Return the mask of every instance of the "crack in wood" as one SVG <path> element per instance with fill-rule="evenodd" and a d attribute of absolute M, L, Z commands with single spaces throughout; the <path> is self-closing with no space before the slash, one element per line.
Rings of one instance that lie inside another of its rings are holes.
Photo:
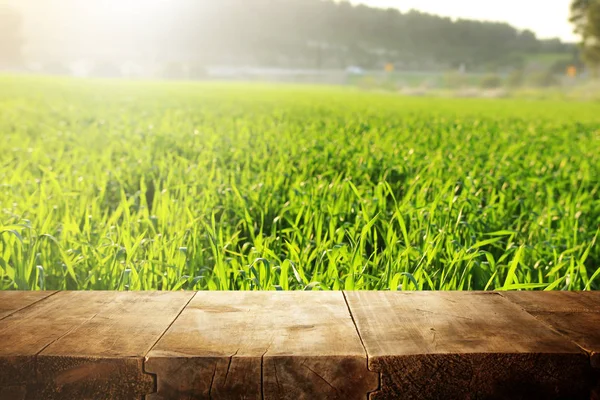
<path fill-rule="evenodd" d="M 233 359 L 236 356 L 240 349 L 238 348 L 235 353 L 230 356 L 228 364 L 227 369 L 224 380 L 224 385 L 226 385 L 230 370 Z"/>
<path fill-rule="evenodd" d="M 266 354 L 271 346 L 273 342 L 271 340 L 271 342 L 267 347 L 265 351 L 262 354 L 260 358 L 260 385 L 261 391 L 260 389 L 261 395 L 261 399 L 263 400 L 265 399 L 265 395 L 264 374 L 264 358 Z"/>
<path fill-rule="evenodd" d="M 462 319 L 472 321 L 473 319 L 471 318 L 457 315 L 447 314 L 443 314 L 446 315 L 446 316 L 458 319 Z M 440 313 L 427 310 L 421 309 L 416 308 L 415 311 L 423 312 L 424 313 L 435 314 L 440 315 Z"/>
<path fill-rule="evenodd" d="M 281 397 L 281 383 L 280 385 L 277 369 L 277 364 L 273 359 L 273 364 L 275 375 L 276 384 L 277 388 L 277 392 L 280 397 Z"/>
<path fill-rule="evenodd" d="M 307 365 L 305 363 L 306 360 L 304 360 L 300 365 L 306 368 L 314 374 L 324 382 L 336 392 L 338 392 L 338 389 L 335 387 L 322 376 L 315 371 Z"/>
<path fill-rule="evenodd" d="M 349 303 L 345 291 L 342 291 L 342 293 L 348 312 L 357 334 L 364 351 L 365 355 L 367 371 L 377 373 L 378 377 L 378 387 L 375 389 L 366 393 L 367 400 L 371 399 L 372 395 L 377 392 L 381 390 L 382 379 L 382 375 L 381 371 L 375 371 L 371 370 L 369 360 L 369 355 L 363 339 L 353 314 Z"/>
<path fill-rule="evenodd" d="M 458 399 L 466 392 L 471 396 L 485 398 L 494 394 L 508 394 L 513 395 L 544 393 L 552 397 L 551 393 L 573 394 L 573 398 L 580 398 L 586 392 L 589 363 L 583 353 L 578 353 L 579 347 L 565 340 L 546 324 L 541 324 L 529 314 L 498 294 L 479 298 L 477 293 L 414 293 L 350 292 L 345 296 L 353 321 L 361 336 L 361 342 L 368 350 L 369 369 L 380 373 L 379 391 L 369 397 L 378 400 L 400 398 L 427 398 L 426 392 L 433 396 L 455 393 Z M 502 326 L 512 328 L 504 332 Z"/>
<path fill-rule="evenodd" d="M 140 350 L 121 356 L 102 351 L 90 356 L 75 351 L 79 346 L 72 336 L 82 339 L 112 321 L 125 321 L 126 306 L 111 307 L 110 314 L 100 309 L 110 303 L 101 297 L 87 313 L 73 307 L 78 316 L 34 349 L 26 367 L 44 373 L 31 382 L 47 384 L 59 396 L 63 388 L 79 394 L 72 385 L 88 385 L 99 394 L 104 390 L 126 390 L 112 386 L 114 377 L 121 377 L 121 386 L 137 386 L 135 394 L 157 395 L 156 399 L 183 398 L 261 398 L 267 400 L 320 393 L 339 398 L 366 394 L 367 399 L 386 399 L 407 394 L 407 389 L 433 396 L 449 389 L 459 396 L 467 392 L 470 398 L 538 393 L 575 393 L 572 398 L 579 398 L 584 389 L 597 396 L 600 389 L 600 357 L 597 336 L 587 334 L 593 324 L 580 319 L 598 314 L 589 300 L 564 304 L 565 311 L 545 311 L 540 300 L 535 313 L 502 294 L 480 301 L 467 294 L 400 294 L 382 293 L 366 296 L 342 292 L 343 299 L 328 296 L 305 308 L 295 306 L 303 302 L 288 300 L 272 305 L 264 298 L 251 307 L 240 324 L 239 306 L 216 312 L 231 299 L 208 296 L 198 304 L 209 304 L 210 313 L 191 303 L 198 293 L 179 297 L 181 301 L 170 307 Z M 113 335 L 101 340 L 112 351 L 125 348 Z M 282 314 L 255 325 L 254 312 L 270 316 L 278 311 Z M 282 323 L 287 304 L 295 310 L 297 318 Z M 221 332 L 237 332 L 231 338 L 209 331 L 220 324 Z M 0 390 L 14 390 L 20 383 L 7 380 Z M 236 300 L 241 305 L 255 303 L 244 294 Z M 56 292 L 15 312 L 24 311 L 60 292 Z M 181 346 L 180 335 L 187 335 L 189 347 Z M 6 353 L 1 362 L 9 369 L 10 356 Z M 174 326 L 186 310 L 190 310 L 182 324 Z M 32 314 L 47 315 L 47 306 Z M 345 341 L 354 341 L 352 346 L 334 346 Z M 14 320 L 16 339 L 21 321 Z M 122 322 L 123 332 L 133 324 Z M 127 341 L 139 349 L 139 340 Z M 68 296 L 60 304 L 73 303 Z M 314 310 L 325 310 L 327 318 Z M 143 306 L 138 313 L 151 307 Z M 337 352 L 329 353 L 332 345 Z"/>
<path fill-rule="evenodd" d="M 212 399 L 212 391 L 215 378 L 217 369 L 217 363 L 215 363 L 214 368 L 212 375 L 210 384 L 209 389 L 208 395 L 209 399 Z"/>

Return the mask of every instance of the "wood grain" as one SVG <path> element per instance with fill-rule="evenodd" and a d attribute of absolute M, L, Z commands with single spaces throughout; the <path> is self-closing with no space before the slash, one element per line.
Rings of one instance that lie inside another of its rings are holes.
<path fill-rule="evenodd" d="M 37 302 L 42 300 L 55 293 L 50 291 L 0 291 L 0 321 L 8 316 Z"/>
<path fill-rule="evenodd" d="M 149 396 L 148 400 L 169 399 L 262 399 L 366 399 L 367 393 L 377 388 L 378 376 L 368 371 L 366 355 L 350 316 L 342 293 L 327 292 L 246 293 L 242 292 L 214 293 L 198 293 L 181 315 L 148 355 L 146 363 L 146 370 L 157 375 L 158 391 L 155 395 Z"/>
<path fill-rule="evenodd" d="M 538 312 L 534 314 L 538 319 L 546 323 L 557 331 L 589 353 L 591 362 L 593 367 L 600 369 L 600 312 L 594 313 L 570 312 Z"/>
<path fill-rule="evenodd" d="M 594 367 L 600 369 L 600 292 L 508 292 L 501 294 L 511 301 L 517 304 L 529 313 L 550 326 L 589 353 Z"/>
<path fill-rule="evenodd" d="M 45 399 L 141 399 L 145 394 L 148 400 L 185 399 L 388 399 L 485 398 L 494 399 L 563 398 L 600 399 L 600 296 L 596 293 L 494 293 L 290 292 L 286 293 L 194 292 L 62 292 L 58 293 L 0 292 L 0 371 L 0 400 Z"/>
<path fill-rule="evenodd" d="M 95 296 L 84 301 L 84 294 L 78 292 L 58 293 L 19 312 L 15 313 L 1 321 L 0 330 L 0 387 L 4 387 L 0 394 L 18 389 L 6 389 L 7 387 L 20 388 L 25 391 L 25 385 L 32 385 L 36 383 L 36 356 L 47 346 L 71 330 L 80 325 L 112 301 L 115 295 L 108 293 L 102 296 Z M 7 399 L 11 397 L 1 397 Z"/>
<path fill-rule="evenodd" d="M 355 292 L 346 294 L 351 311 L 369 356 L 369 368 L 382 374 L 381 390 L 371 395 L 372 399 L 426 399 L 449 398 L 457 399 L 486 398 L 494 399 L 561 398 L 589 398 L 594 378 L 587 356 L 576 346 L 501 296 L 495 293 L 453 292 L 421 293 L 397 292 Z"/>
<path fill-rule="evenodd" d="M 24 393 L 20 398 L 31 399 L 125 399 L 138 398 L 154 390 L 154 379 L 143 372 L 143 358 L 164 332 L 191 298 L 194 293 L 128 292 L 61 292 L 40 303 L 34 305 L 5 319 L 6 324 L 0 328 L 1 343 L 11 343 L 0 347 L 0 388 L 0 398 L 14 399 L 14 393 Z"/>
<path fill-rule="evenodd" d="M 501 295 L 520 306 L 529 313 L 542 312 L 600 312 L 600 292 L 569 292 L 561 291 L 545 292 L 521 291 L 519 292 L 502 292 Z"/>
<path fill-rule="evenodd" d="M 596 369 L 597 383 L 594 393 L 595 398 L 600 399 L 600 292 L 508 292 L 501 294 L 518 305 L 541 321 L 549 326 L 583 349 L 589 354 L 592 367 Z"/>

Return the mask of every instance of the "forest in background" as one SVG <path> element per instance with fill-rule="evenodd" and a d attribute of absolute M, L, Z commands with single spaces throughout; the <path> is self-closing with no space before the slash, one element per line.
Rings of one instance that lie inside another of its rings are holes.
<path fill-rule="evenodd" d="M 442 70 L 465 68 L 471 71 L 493 71 L 523 68 L 529 57 L 550 54 L 558 57 L 563 64 L 578 60 L 578 46 L 555 39 L 539 39 L 532 31 L 516 29 L 507 23 L 457 20 L 415 11 L 403 13 L 396 9 L 382 9 L 340 2 L 317 0 L 231 0 L 209 1 L 175 0 L 161 3 L 151 12 L 115 8 L 113 18 L 92 19 L 94 6 L 83 7 L 72 0 L 61 1 L 63 11 L 48 13 L 49 27 L 56 26 L 44 43 L 44 51 L 35 48 L 34 41 L 27 32 L 27 20 L 31 15 L 27 0 L 23 0 L 22 6 L 4 7 L 0 14 L 0 20 L 6 31 L 0 40 L 0 65 L 13 66 L 29 61 L 68 64 L 83 59 L 92 59 L 97 63 L 186 63 L 200 67 L 210 65 L 243 65 L 291 68 L 332 69 L 356 66 L 367 69 L 379 68 L 392 62 L 397 69 Z M 68 30 L 68 25 L 78 24 L 94 30 L 95 34 L 77 36 Z M 123 20 L 135 20 L 128 27 L 115 24 L 119 17 Z"/>

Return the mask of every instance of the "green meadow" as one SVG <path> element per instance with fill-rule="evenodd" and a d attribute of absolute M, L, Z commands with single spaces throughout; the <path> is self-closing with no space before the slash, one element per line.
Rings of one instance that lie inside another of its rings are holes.
<path fill-rule="evenodd" d="M 514 289 L 579 290 L 600 289 L 600 103 L 513 99 L 427 99 L 333 87 L 227 83 L 153 83 L 0 76 L 0 289 L 235 290 L 506 290 Z"/>

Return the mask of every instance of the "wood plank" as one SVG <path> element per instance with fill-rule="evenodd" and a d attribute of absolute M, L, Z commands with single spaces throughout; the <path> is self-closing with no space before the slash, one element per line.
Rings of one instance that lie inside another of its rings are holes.
<path fill-rule="evenodd" d="M 550 326 L 586 351 L 590 356 L 591 365 L 595 368 L 600 369 L 600 312 L 593 313 L 583 312 L 538 312 L 533 314 L 540 320 L 546 323 Z"/>
<path fill-rule="evenodd" d="M 366 355 L 341 292 L 296 292 L 276 293 L 217 292 L 197 294 L 177 320 L 147 356 L 146 370 L 157 375 L 157 394 L 148 396 L 148 400 L 180 398 L 243 399 L 366 399 L 367 393 L 378 388 L 378 375 L 368 371 Z"/>
<path fill-rule="evenodd" d="M 503 292 L 502 295 L 519 306 L 532 315 L 576 344 L 588 353 L 592 367 L 596 369 L 596 385 L 590 398 L 600 399 L 600 292 L 574 292 L 557 291 L 553 292 Z"/>
<path fill-rule="evenodd" d="M 0 321 L 10 315 L 35 303 L 42 300 L 55 293 L 51 291 L 0 291 Z"/>
<path fill-rule="evenodd" d="M 508 292 L 501 295 L 518 305 L 541 321 L 547 324 L 589 353 L 591 362 L 594 368 L 600 369 L 600 292 Z"/>
<path fill-rule="evenodd" d="M 14 314 L 0 322 L 0 389 L 0 398 L 5 399 L 11 398 L 2 394 L 14 391 L 25 391 L 27 386 L 36 384 L 36 357 L 46 346 L 87 320 L 95 313 L 107 305 L 115 296 L 109 293 L 84 300 L 84 294 L 80 292 L 62 293 L 54 295 L 46 300 Z"/>
<path fill-rule="evenodd" d="M 529 313 L 534 312 L 600 312 L 600 292 L 594 292 L 590 291 L 584 292 L 572 292 L 558 291 L 546 292 L 521 291 L 517 292 L 501 292 L 502 296 L 517 304 Z"/>
<path fill-rule="evenodd" d="M 372 399 L 487 398 L 574 398 L 589 399 L 594 381 L 593 373 L 586 354 L 573 344 L 497 293 L 458 292 L 415 293 L 405 292 L 356 292 L 346 294 L 350 309 L 368 353 L 370 370 L 382 373 L 381 389 L 372 395 Z"/>
<path fill-rule="evenodd" d="M 3 343 L 10 343 L 10 346 L 0 345 L 0 392 L 0 399 L 126 399 L 139 398 L 155 389 L 154 379 L 143 372 L 143 358 L 195 293 L 133 292 L 62 292 L 5 319 L 0 334 Z"/>

